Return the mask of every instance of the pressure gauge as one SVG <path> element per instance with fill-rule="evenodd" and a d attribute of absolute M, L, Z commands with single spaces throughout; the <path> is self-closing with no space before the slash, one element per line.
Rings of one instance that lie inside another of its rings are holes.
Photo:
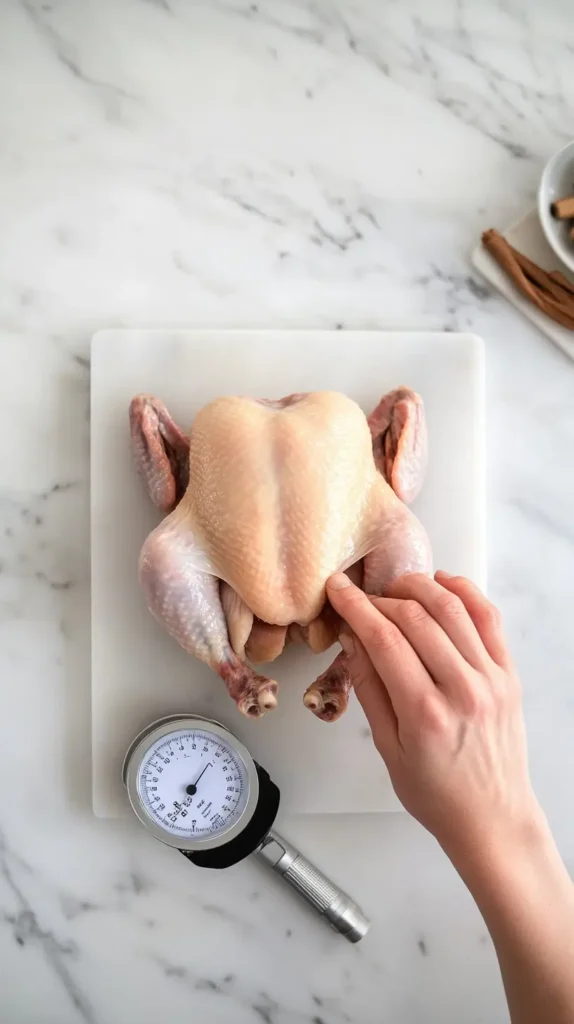
<path fill-rule="evenodd" d="M 130 804 L 140 821 L 158 840 L 177 849 L 197 866 L 225 868 L 254 853 L 271 867 L 338 931 L 351 941 L 356 942 L 365 935 L 370 923 L 358 906 L 285 840 L 272 829 L 279 805 L 279 790 L 262 767 L 255 762 L 243 744 L 220 723 L 193 715 L 176 715 L 152 723 L 135 738 L 124 759 L 123 776 Z"/>
<path fill-rule="evenodd" d="M 244 746 L 219 724 L 212 721 L 177 718 L 157 724 L 144 732 L 130 749 L 125 766 L 125 781 L 130 801 L 137 816 L 156 837 L 168 844 L 184 850 L 207 850 L 226 844 L 245 828 L 257 805 L 259 794 L 259 781 L 254 762 Z"/>

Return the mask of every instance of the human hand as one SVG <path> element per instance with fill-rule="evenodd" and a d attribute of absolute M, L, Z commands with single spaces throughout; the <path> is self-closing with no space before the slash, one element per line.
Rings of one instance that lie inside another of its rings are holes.
<path fill-rule="evenodd" d="M 530 827 L 540 813 L 529 780 L 519 681 L 507 649 L 498 611 L 469 580 L 437 572 L 435 580 L 422 575 L 404 576 L 388 587 L 384 598 L 370 598 L 339 573 L 327 583 L 328 599 L 352 631 L 342 633 L 341 644 L 347 652 L 353 685 L 371 726 L 374 741 L 389 770 L 394 789 L 406 809 L 432 832 L 452 859 L 484 850 L 485 843 L 500 843 L 505 836 Z"/>

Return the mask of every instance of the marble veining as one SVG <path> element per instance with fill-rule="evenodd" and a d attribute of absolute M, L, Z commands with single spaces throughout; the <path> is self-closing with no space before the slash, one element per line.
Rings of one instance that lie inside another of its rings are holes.
<path fill-rule="evenodd" d="M 139 1024 L 161 1018 L 240 1024 L 333 1024 L 503 1022 L 507 1016 L 490 940 L 469 896 L 433 841 L 405 816 L 284 820 L 283 830 L 369 908 L 375 923 L 366 941 L 352 949 L 318 923 L 255 864 L 245 863 L 221 875 L 202 874 L 128 822 L 114 825 L 92 819 L 89 805 L 89 337 L 105 326 L 211 326 L 423 327 L 476 330 L 487 344 L 489 562 L 490 592 L 501 605 L 523 678 L 533 777 L 567 862 L 574 872 L 574 828 L 566 782 L 574 775 L 571 606 L 573 366 L 472 272 L 467 258 L 482 228 L 506 225 L 532 204 L 543 160 L 574 134 L 573 22 L 568 1 L 351 0 L 4 0 L 0 17 L 0 390 L 1 394 L 0 473 L 0 828 L 0 1017 L 12 1024 Z"/>

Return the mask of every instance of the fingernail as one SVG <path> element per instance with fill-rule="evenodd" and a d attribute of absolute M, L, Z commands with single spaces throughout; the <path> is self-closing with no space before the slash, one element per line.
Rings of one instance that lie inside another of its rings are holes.
<path fill-rule="evenodd" d="M 447 579 L 452 578 L 452 574 L 449 573 L 443 570 L 437 570 L 435 573 L 435 578 L 440 577 Z"/>
<path fill-rule="evenodd" d="M 338 638 L 340 644 L 343 650 L 347 655 L 352 656 L 355 652 L 355 646 L 353 638 L 347 633 L 342 633 Z"/>
<path fill-rule="evenodd" d="M 351 581 L 347 575 L 343 573 L 336 573 L 330 577 L 327 583 L 328 588 L 332 590 L 339 590 L 347 587 L 351 585 Z"/>

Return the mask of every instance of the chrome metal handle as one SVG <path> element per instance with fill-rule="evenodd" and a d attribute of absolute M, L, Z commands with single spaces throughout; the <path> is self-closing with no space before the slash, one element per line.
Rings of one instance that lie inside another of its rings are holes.
<path fill-rule="evenodd" d="M 340 933 L 350 942 L 357 942 L 364 937 L 370 926 L 370 922 L 359 906 L 342 890 L 333 883 L 291 844 L 273 830 L 270 830 L 255 853 L 262 860 L 266 863 L 322 916 L 326 919 L 333 929 Z"/>

